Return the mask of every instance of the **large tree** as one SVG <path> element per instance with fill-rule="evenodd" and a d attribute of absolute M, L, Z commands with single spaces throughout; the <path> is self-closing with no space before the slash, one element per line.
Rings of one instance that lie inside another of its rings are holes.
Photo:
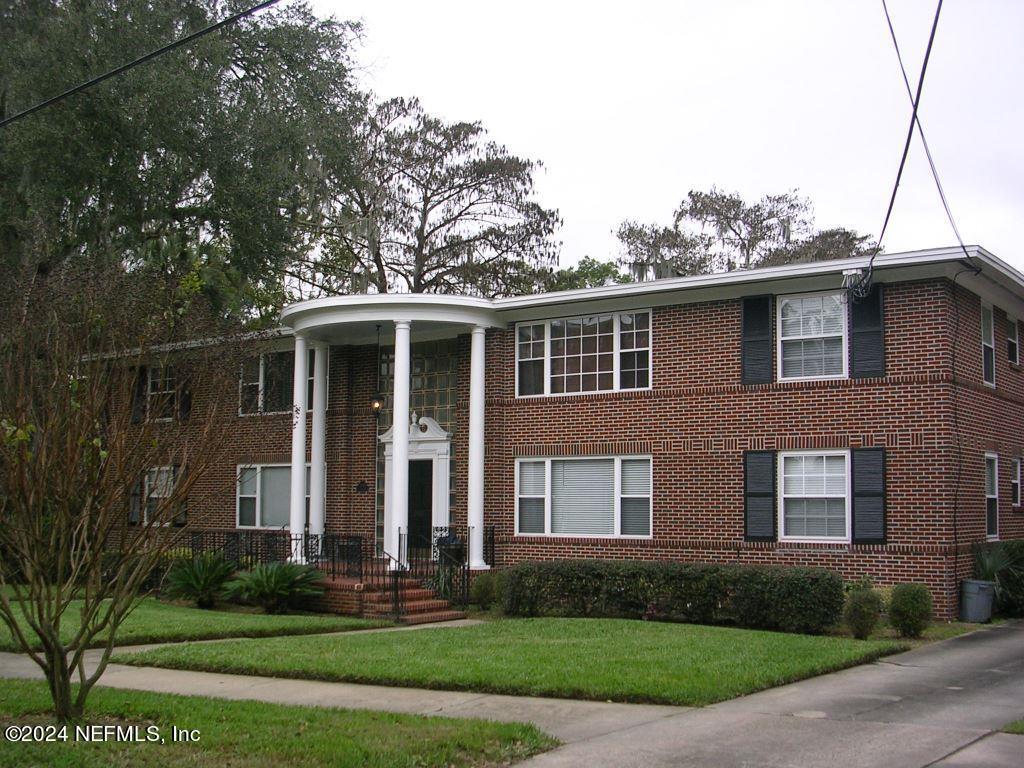
<path fill-rule="evenodd" d="M 126 273 L 119 264 L 64 262 L 46 272 L 9 270 L 0 291 L 0 622 L 20 649 L 44 672 L 59 721 L 79 719 L 90 691 L 103 673 L 121 626 L 144 594 L 149 577 L 183 535 L 176 523 L 202 524 L 202 504 L 185 507 L 208 493 L 224 492 L 203 482 L 208 468 L 222 461 L 231 421 L 223 415 L 237 413 L 237 373 L 243 347 L 224 340 L 238 337 L 199 294 L 195 280 L 173 281 L 149 267 Z M 86 665 L 85 650 L 101 647 L 99 660 Z M 222 341 L 196 345 L 197 338 Z"/>
<path fill-rule="evenodd" d="M 326 292 L 395 292 L 466 293 L 491 296 L 513 292 L 531 270 L 553 263 L 558 245 L 552 237 L 559 222 L 557 212 L 543 207 L 533 197 L 533 178 L 541 163 L 513 155 L 505 147 L 488 139 L 480 123 L 447 122 L 426 113 L 416 99 L 396 99 L 380 102 L 369 100 L 358 128 L 354 166 L 347 157 L 337 158 L 326 179 L 329 200 L 311 227 L 322 239 L 322 249 L 302 265 L 297 275 L 304 284 Z"/>
<path fill-rule="evenodd" d="M 842 228 L 818 231 L 814 228 L 811 202 L 794 191 L 766 196 L 750 204 L 735 193 L 724 192 L 713 187 L 707 192 L 691 190 L 675 211 L 672 224 L 668 226 L 627 221 L 621 224 L 617 234 L 622 248 L 621 264 L 638 280 L 743 269 L 804 261 L 851 257 L 870 252 L 873 246 L 867 237 Z"/>
<path fill-rule="evenodd" d="M 49 257 L 56 262 L 109 257 L 132 266 L 156 266 L 168 274 L 195 273 L 209 293 L 219 296 L 225 311 L 242 311 L 280 300 L 282 267 L 312 246 L 307 231 L 296 224 L 316 208 L 324 152 L 342 156 L 351 145 L 350 124 L 358 103 L 350 78 L 349 47 L 357 26 L 315 17 L 306 4 L 288 2 L 248 18 L 82 92 L 0 130 L 0 264 L 12 270 L 33 257 L 26 232 L 42 226 L 55 247 Z M 220 19 L 242 6 L 211 0 L 69 2 L 65 0 L 13 0 L 0 10 L 0 114 L 7 116 Z"/>

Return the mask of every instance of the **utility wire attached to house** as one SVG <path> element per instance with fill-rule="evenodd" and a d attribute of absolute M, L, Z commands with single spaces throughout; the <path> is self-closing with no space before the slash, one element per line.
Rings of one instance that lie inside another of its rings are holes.
<path fill-rule="evenodd" d="M 885 216 L 876 247 L 869 261 L 867 270 L 863 277 L 849 289 L 854 299 L 864 298 L 870 290 L 873 272 L 873 264 L 877 253 L 881 250 L 884 238 L 892 213 L 911 144 L 915 127 L 918 123 L 917 118 L 924 81 L 934 41 L 942 5 L 942 0 L 938 0 L 935 14 L 928 41 L 916 91 L 912 98 L 912 113 L 900 162 Z M 883 7 L 888 19 L 888 10 L 883 0 Z"/>
<path fill-rule="evenodd" d="M 254 6 L 225 18 L 196 32 L 148 53 L 136 59 L 80 84 L 13 115 L 0 120 L 0 128 L 5 128 L 9 125 L 32 114 L 116 76 L 178 48 L 189 44 L 198 39 L 279 2 L 279 0 L 266 0 Z"/>

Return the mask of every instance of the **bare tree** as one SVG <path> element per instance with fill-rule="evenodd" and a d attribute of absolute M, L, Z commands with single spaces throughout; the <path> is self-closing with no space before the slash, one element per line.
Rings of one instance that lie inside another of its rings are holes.
<path fill-rule="evenodd" d="M 58 721 L 80 719 L 89 692 L 103 673 L 121 626 L 145 593 L 148 580 L 178 542 L 190 513 L 185 503 L 199 493 L 199 482 L 219 454 L 223 433 L 232 422 L 217 415 L 237 409 L 237 345 L 223 340 L 234 332 L 204 309 L 197 288 L 150 273 L 127 273 L 119 266 L 92 269 L 64 264 L 51 273 L 37 269 L 9 282 L 0 302 L 0 592 L 0 618 L 17 644 L 45 673 Z M 100 662 L 90 670 L 83 663 L 86 648 L 102 647 Z M 194 343 L 196 339 L 221 339 L 219 343 Z"/>

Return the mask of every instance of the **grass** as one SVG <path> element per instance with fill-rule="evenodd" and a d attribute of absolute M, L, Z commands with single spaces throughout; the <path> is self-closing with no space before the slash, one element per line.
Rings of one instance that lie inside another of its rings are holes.
<path fill-rule="evenodd" d="M 15 743 L 0 739 L 0 765 L 105 768 L 170 766 L 268 768 L 279 765 L 405 767 L 453 766 L 466 767 L 505 765 L 553 747 L 555 742 L 532 726 L 465 719 L 453 719 L 215 699 L 97 688 L 89 696 L 84 724 L 139 725 L 143 734 L 154 725 L 167 743 L 74 743 L 74 728 L 69 728 L 69 741 L 56 743 Z M 0 680 L 0 724 L 50 724 L 48 692 L 43 682 Z M 199 730 L 201 740 L 192 743 L 172 742 L 171 727 Z"/>
<path fill-rule="evenodd" d="M 1020 719 L 1012 722 L 1003 727 L 1003 731 L 1007 733 L 1014 734 L 1024 735 L 1024 719 Z"/>
<path fill-rule="evenodd" d="M 914 647 L 955 637 L 971 632 L 976 631 L 986 625 L 954 621 L 950 622 L 934 622 L 928 627 L 920 638 L 911 639 L 900 638 L 896 630 L 891 627 L 886 620 L 881 620 L 877 628 L 870 636 L 869 640 L 898 640 Z M 831 634 L 838 637 L 853 637 L 844 625 L 838 625 Z M 991 623 L 1001 623 L 1001 620 L 997 619 Z"/>
<path fill-rule="evenodd" d="M 386 626 L 386 622 L 327 615 L 269 615 L 254 613 L 245 609 L 221 610 L 204 610 L 145 597 L 124 622 L 117 634 L 117 645 L 124 645 L 238 637 L 261 637 L 346 631 Z M 78 602 L 73 600 L 62 621 L 61 637 L 69 641 L 79 626 Z M 15 644 L 8 628 L 0 623 L 0 650 L 20 650 Z M 32 633 L 23 618 L 20 623 L 27 633 Z M 99 637 L 94 645 L 103 645 L 104 639 Z"/>
<path fill-rule="evenodd" d="M 117 661 L 136 665 L 309 679 L 571 698 L 691 705 L 702 705 L 862 663 L 908 647 L 897 641 L 860 641 L 839 637 L 799 635 L 704 626 L 603 619 L 506 619 L 469 627 L 432 629 L 369 635 L 232 641 L 198 646 L 178 646 L 117 655 Z"/>

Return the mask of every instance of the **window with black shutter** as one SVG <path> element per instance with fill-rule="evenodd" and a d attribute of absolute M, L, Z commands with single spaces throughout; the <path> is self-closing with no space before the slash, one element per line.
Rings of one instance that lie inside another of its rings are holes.
<path fill-rule="evenodd" d="M 875 283 L 865 298 L 851 300 L 850 312 L 851 326 L 850 346 L 851 378 L 881 377 L 885 375 L 883 287 Z"/>
<path fill-rule="evenodd" d="M 741 351 L 742 357 L 742 384 L 770 383 L 773 379 L 772 338 L 772 296 L 758 296 L 744 298 L 742 309 Z"/>
<path fill-rule="evenodd" d="M 774 541 L 776 537 L 776 456 L 774 451 L 747 451 L 744 456 L 744 538 L 749 541 Z"/>
<path fill-rule="evenodd" d="M 853 543 L 866 544 L 883 544 L 886 540 L 886 515 L 885 452 L 884 448 L 865 448 L 851 450 L 852 494 L 852 511 Z"/>

